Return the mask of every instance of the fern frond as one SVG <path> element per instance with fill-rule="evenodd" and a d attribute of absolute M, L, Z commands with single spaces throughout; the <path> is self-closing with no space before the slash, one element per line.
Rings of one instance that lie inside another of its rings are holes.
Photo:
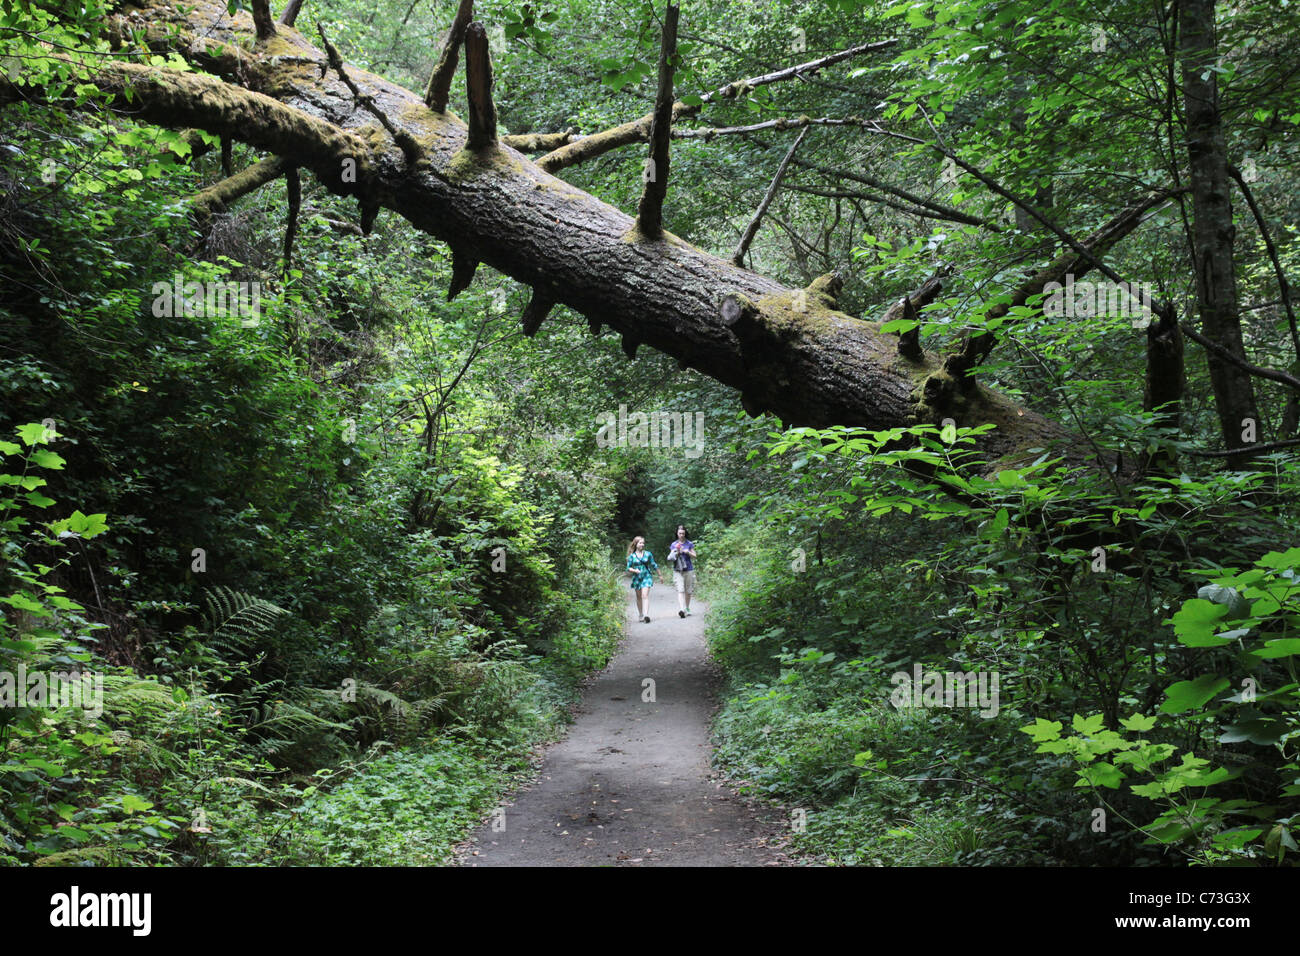
<path fill-rule="evenodd" d="M 274 629 L 289 612 L 265 600 L 221 586 L 205 590 L 205 602 L 208 608 L 207 617 L 214 647 L 239 657 Z"/>

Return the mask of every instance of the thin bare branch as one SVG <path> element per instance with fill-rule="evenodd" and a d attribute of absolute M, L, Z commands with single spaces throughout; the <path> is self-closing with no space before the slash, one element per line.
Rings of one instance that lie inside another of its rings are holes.
<path fill-rule="evenodd" d="M 672 117 L 675 122 L 699 112 L 703 106 L 719 99 L 733 99 L 751 89 L 814 73 L 826 67 L 863 54 L 885 50 L 897 44 L 896 38 L 864 44 L 817 59 L 759 76 L 733 82 L 699 97 L 699 103 L 687 104 L 679 101 L 673 105 Z M 550 153 L 538 160 L 538 165 L 547 172 L 552 173 L 595 157 L 611 150 L 634 143 L 647 141 L 654 115 L 650 114 L 613 128 L 581 138 Z"/>
<path fill-rule="evenodd" d="M 777 192 L 794 155 L 808 133 L 808 127 L 805 126 L 790 147 L 779 165 L 759 206 L 746 228 L 731 260 L 738 266 L 743 265 L 744 256 L 756 235 L 762 220 Z"/>
<path fill-rule="evenodd" d="M 420 154 L 420 148 L 411 134 L 404 129 L 398 128 L 376 104 L 373 96 L 362 92 L 348 74 L 338 51 L 330 42 L 326 36 L 323 24 L 318 24 L 318 31 L 330 64 L 353 95 L 357 103 L 377 118 L 401 149 L 408 164 L 414 164 Z"/>

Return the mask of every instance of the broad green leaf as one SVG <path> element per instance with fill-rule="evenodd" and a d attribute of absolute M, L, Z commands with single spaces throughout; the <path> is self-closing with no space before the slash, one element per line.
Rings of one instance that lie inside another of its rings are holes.
<path fill-rule="evenodd" d="M 1104 715 L 1098 714 L 1085 718 L 1075 714 L 1072 719 L 1072 727 L 1076 733 L 1087 735 L 1092 735 L 1096 734 L 1102 730 L 1104 725 Z"/>
<path fill-rule="evenodd" d="M 1235 620 L 1250 614 L 1250 604 L 1238 590 L 1234 588 L 1215 584 L 1202 586 L 1197 593 L 1198 598 L 1228 607 L 1227 620 Z"/>
<path fill-rule="evenodd" d="M 1180 610 L 1173 615 L 1172 622 L 1179 642 L 1191 647 L 1218 646 L 1231 642 L 1215 635 L 1216 623 L 1227 616 L 1229 610 L 1226 605 L 1216 603 L 1200 598 L 1195 598 L 1185 602 Z"/>
<path fill-rule="evenodd" d="M 1263 646 L 1252 651 L 1252 655 L 1266 659 L 1276 659 L 1300 654 L 1300 638 L 1280 638 L 1265 642 Z"/>
<path fill-rule="evenodd" d="M 1140 714 L 1135 714 L 1127 718 L 1121 718 L 1120 723 L 1126 729 L 1135 732 L 1144 732 L 1154 727 L 1157 718 L 1153 715 L 1149 716 Z"/>
<path fill-rule="evenodd" d="M 150 802 L 142 799 L 133 794 L 127 793 L 122 796 L 122 805 L 124 810 L 129 814 L 150 809 L 154 805 Z"/>
<path fill-rule="evenodd" d="M 1076 782 L 1076 786 L 1101 786 L 1111 789 L 1117 789 L 1123 780 L 1123 773 L 1113 765 L 1104 761 L 1098 761 L 1076 771 L 1080 779 Z"/>
<path fill-rule="evenodd" d="M 1023 726 L 1018 729 L 1030 735 L 1032 740 L 1037 743 L 1057 740 L 1063 727 L 1062 723 L 1058 721 L 1049 721 L 1043 718 L 1037 718 L 1033 724 Z"/>
<path fill-rule="evenodd" d="M 1215 695 L 1229 686 L 1229 680 L 1215 675 L 1204 675 L 1192 681 L 1179 682 L 1164 690 L 1167 698 L 1159 710 L 1164 713 L 1175 714 L 1201 708 Z"/>
<path fill-rule="evenodd" d="M 53 470 L 61 470 L 66 463 L 62 457 L 55 453 L 46 449 L 38 449 L 31 454 L 30 459 L 31 461 L 41 467 Z"/>
<path fill-rule="evenodd" d="M 39 423 L 28 423 L 20 426 L 16 429 L 21 439 L 28 447 L 39 443 L 47 443 L 48 439 L 47 430 L 43 424 Z"/>

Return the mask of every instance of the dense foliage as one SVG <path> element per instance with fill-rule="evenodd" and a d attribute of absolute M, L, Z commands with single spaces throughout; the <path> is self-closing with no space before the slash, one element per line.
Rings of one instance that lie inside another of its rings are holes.
<path fill-rule="evenodd" d="M 1053 1 L 704 0 L 683 4 L 679 96 L 874 39 L 898 37 L 888 53 L 711 105 L 674 148 L 665 223 L 694 244 L 728 257 L 797 130 L 752 124 L 820 118 L 779 190 L 745 263 L 796 287 L 839 269 L 845 311 L 871 319 L 939 272 L 943 295 L 891 328 L 944 352 L 983 332 L 998 339 L 978 378 L 1082 436 L 1097 458 L 1085 466 L 1046 448 L 991 470 L 963 468 L 981 424 L 864 430 L 793 428 L 741 415 L 735 393 L 643 348 L 634 362 L 563 307 L 530 339 L 517 330 L 527 291 L 486 269 L 449 304 L 450 251 L 389 214 L 362 237 L 354 206 L 305 178 L 293 255 L 282 248 L 288 198 L 276 183 L 202 217 L 189 199 L 226 174 L 217 138 L 135 124 L 45 52 L 44 40 L 87 60 L 108 48 L 98 5 L 13 3 L 0 20 L 0 64 L 48 86 L 48 98 L 0 105 L 0 670 L 100 674 L 103 708 L 0 706 L 0 862 L 173 864 L 438 863 L 526 769 L 532 748 L 559 733 L 582 677 L 610 659 L 621 632 L 620 548 L 637 532 L 659 551 L 685 521 L 700 550 L 713 653 L 729 680 L 716 734 L 718 764 L 749 790 L 799 812 L 795 843 L 815 859 L 842 864 L 1294 864 L 1300 811 L 1300 541 L 1299 394 L 1283 381 L 1256 377 L 1251 442 L 1278 444 L 1270 453 L 1229 459 L 1205 352 L 1188 341 L 1185 386 L 1176 414 L 1149 403 L 1147 333 L 1127 314 L 1054 315 L 1038 295 L 1007 309 L 1015 288 L 1079 238 L 1152 189 L 1170 193 L 1105 260 L 1195 321 L 1198 305 L 1178 38 L 1156 4 Z M 1254 366 L 1300 373 L 1288 281 L 1297 267 L 1297 8 L 1285 4 L 1219 6 L 1217 78 L 1225 148 L 1240 177 L 1232 208 L 1244 354 Z M 486 0 L 502 127 L 512 133 L 604 129 L 649 111 L 662 5 L 578 0 L 525 5 Z M 456 4 L 307 2 L 297 26 L 310 36 L 321 22 L 352 64 L 422 90 Z M 593 417 L 620 408 L 702 414 L 702 450 L 605 447 Z M 636 207 L 645 152 L 638 145 L 565 171 L 566 179 L 624 210 Z M 158 307 L 175 286 L 257 282 L 257 316 Z M 947 706 L 896 679 L 929 673 L 997 679 L 978 706 Z M 261 158 L 235 144 L 230 169 Z"/>

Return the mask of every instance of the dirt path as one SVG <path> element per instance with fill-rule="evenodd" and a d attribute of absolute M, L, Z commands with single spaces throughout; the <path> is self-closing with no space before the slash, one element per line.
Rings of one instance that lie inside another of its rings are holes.
<path fill-rule="evenodd" d="M 481 828 L 462 850 L 461 862 L 471 866 L 572 866 L 595 865 L 730 866 L 790 865 L 779 847 L 786 835 L 781 818 L 766 818 L 714 778 L 710 766 L 709 719 L 716 705 L 717 674 L 707 660 L 703 633 L 707 607 L 695 602 L 692 616 L 680 619 L 671 584 L 651 589 L 650 625 L 637 620 L 629 589 L 625 647 L 587 689 L 567 737 L 547 752 L 538 781 L 504 802 L 504 816 Z"/>

